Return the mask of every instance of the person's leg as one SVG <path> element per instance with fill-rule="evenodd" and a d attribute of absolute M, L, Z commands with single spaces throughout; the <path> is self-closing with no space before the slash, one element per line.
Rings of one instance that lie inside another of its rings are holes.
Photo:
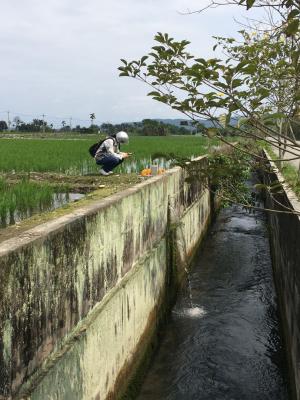
<path fill-rule="evenodd" d="M 122 163 L 123 160 L 120 159 L 111 154 L 112 155 L 107 155 L 101 159 L 102 160 L 98 163 L 97 164 L 101 165 L 103 170 L 108 173 L 108 172 L 112 171 L 115 167 L 121 163 Z"/>

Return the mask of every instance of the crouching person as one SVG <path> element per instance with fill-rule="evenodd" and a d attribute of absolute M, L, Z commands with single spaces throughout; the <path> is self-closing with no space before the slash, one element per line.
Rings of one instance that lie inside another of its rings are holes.
<path fill-rule="evenodd" d="M 127 133 L 123 131 L 121 131 L 116 134 L 109 137 L 103 141 L 96 152 L 95 157 L 96 163 L 101 166 L 100 174 L 104 175 L 108 175 L 113 174 L 113 169 L 117 166 L 122 163 L 125 158 L 129 157 L 129 153 L 120 152 L 120 143 L 128 143 L 129 139 Z"/>

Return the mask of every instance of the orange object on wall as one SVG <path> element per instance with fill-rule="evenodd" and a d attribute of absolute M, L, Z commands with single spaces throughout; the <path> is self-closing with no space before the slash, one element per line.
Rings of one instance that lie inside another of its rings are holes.
<path fill-rule="evenodd" d="M 141 176 L 151 176 L 151 169 L 149 168 L 145 168 L 147 169 L 143 169 L 141 172 Z"/>

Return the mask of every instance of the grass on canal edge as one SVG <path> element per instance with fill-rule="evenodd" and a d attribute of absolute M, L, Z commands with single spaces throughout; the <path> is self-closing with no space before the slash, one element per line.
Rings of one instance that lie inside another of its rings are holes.
<path fill-rule="evenodd" d="M 286 161 L 282 161 L 282 166 L 280 169 L 279 165 L 279 162 L 275 162 L 277 161 L 275 160 L 279 158 L 270 146 L 265 146 L 272 159 L 273 159 L 278 169 L 279 169 L 283 176 L 285 181 L 291 188 L 294 192 L 299 200 L 300 200 L 300 178 L 297 169 Z"/>
<path fill-rule="evenodd" d="M 300 201 L 300 178 L 297 169 L 293 166 L 285 162 L 282 168 L 281 169 L 282 175 L 284 176 L 286 183 L 290 186 L 297 196 Z"/>

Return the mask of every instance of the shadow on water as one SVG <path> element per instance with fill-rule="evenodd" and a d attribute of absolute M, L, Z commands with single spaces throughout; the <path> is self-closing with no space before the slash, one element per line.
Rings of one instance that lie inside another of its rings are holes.
<path fill-rule="evenodd" d="M 279 400 L 288 399 L 286 378 L 284 374 L 285 363 L 283 351 L 279 335 L 279 327 L 271 264 L 268 235 L 263 214 L 259 213 L 250 215 L 238 207 L 232 207 L 221 211 L 211 229 L 208 237 L 196 256 L 186 286 L 180 294 L 171 315 L 170 320 L 164 329 L 161 342 L 141 389 L 138 400 L 260 400 Z"/>

